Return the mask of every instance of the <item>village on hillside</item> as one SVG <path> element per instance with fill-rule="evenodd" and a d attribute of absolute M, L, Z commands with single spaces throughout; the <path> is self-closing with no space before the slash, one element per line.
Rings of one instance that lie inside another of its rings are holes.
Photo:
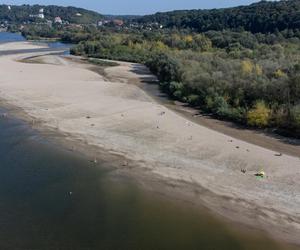
<path fill-rule="evenodd" d="M 40 8 L 37 12 L 28 15 L 28 20 L 22 22 L 17 24 L 20 31 L 23 31 L 24 25 L 33 24 L 41 24 L 46 25 L 50 27 L 57 26 L 69 26 L 73 27 L 82 28 L 87 25 L 91 25 L 92 26 L 101 28 L 102 27 L 110 27 L 122 29 L 141 29 L 145 30 L 162 29 L 164 26 L 156 22 L 144 24 L 140 24 L 130 19 L 125 16 L 124 17 L 120 16 L 117 17 L 113 16 L 104 16 L 100 19 L 95 22 L 87 23 L 89 24 L 78 23 L 74 23 L 64 19 L 62 16 L 56 16 L 53 18 L 48 16 L 45 12 L 44 8 Z M 16 25 L 16 23 L 13 23 L 8 20 L 0 18 L 0 31 L 5 31 L 12 25 Z M 80 18 L 85 14 L 78 12 L 74 14 L 74 18 Z M 7 4 L 7 10 L 10 11 L 12 10 L 12 6 Z"/>

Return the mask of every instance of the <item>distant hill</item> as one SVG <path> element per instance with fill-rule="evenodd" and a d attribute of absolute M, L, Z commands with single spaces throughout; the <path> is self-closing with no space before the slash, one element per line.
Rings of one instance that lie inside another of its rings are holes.
<path fill-rule="evenodd" d="M 280 1 L 263 1 L 247 6 L 243 6 L 231 8 L 204 10 L 183 10 L 161 13 L 157 13 L 153 15 L 148 15 L 135 20 L 140 23 L 151 23 L 158 22 L 166 27 L 189 28 L 202 32 L 210 30 L 241 29 L 255 33 L 260 32 L 265 33 L 284 30 L 287 29 L 300 29 L 300 0 L 284 0 Z"/>
<path fill-rule="evenodd" d="M 63 20 L 73 23 L 80 24 L 95 23 L 104 16 L 96 12 L 80 8 L 72 7 L 65 7 L 50 5 L 52 6 L 32 5 L 24 5 L 18 6 L 10 5 L 0 5 L 0 21 L 6 21 L 14 23 L 18 23 L 36 20 L 36 19 L 40 19 L 40 21 L 48 19 L 49 20 L 53 20 L 54 18 L 59 16 Z M 36 17 L 39 13 L 44 15 L 44 19 Z M 43 8 L 43 12 L 39 11 Z"/>
<path fill-rule="evenodd" d="M 143 16 L 139 15 L 104 15 L 104 18 L 108 20 L 119 19 L 126 21 L 129 21 L 134 20 L 138 18 L 140 18 Z"/>

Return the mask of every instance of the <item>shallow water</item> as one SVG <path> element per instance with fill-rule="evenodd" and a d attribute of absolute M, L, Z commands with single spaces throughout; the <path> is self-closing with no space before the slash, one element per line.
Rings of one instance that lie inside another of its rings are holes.
<path fill-rule="evenodd" d="M 144 190 L 131 179 L 117 175 L 113 169 L 101 162 L 96 166 L 84 157 L 51 143 L 46 137 L 33 130 L 23 121 L 13 118 L 8 111 L 8 117 L 0 116 L 0 249 L 134 249 L 248 249 L 280 249 L 277 243 L 271 240 L 263 233 L 248 233 L 213 217 L 210 213 L 179 201 L 174 201 L 156 193 Z M 0 114 L 7 113 L 5 109 L 0 109 Z"/>
<path fill-rule="evenodd" d="M 25 41 L 25 38 L 21 35 L 18 33 L 2 32 L 0 32 L 0 45 L 1 43 L 12 42 L 21 41 Z"/>
<path fill-rule="evenodd" d="M 237 234 L 230 230 L 228 225 L 213 218 L 209 213 L 197 211 L 194 207 L 169 200 L 156 194 L 142 190 L 131 179 L 116 176 L 113 170 L 109 170 L 100 166 L 96 167 L 84 157 L 57 147 L 41 135 L 31 129 L 22 121 L 12 118 L 0 118 L 0 127 L 0 249 L 267 249 L 276 249 L 276 244 L 262 235 L 250 235 Z"/>
<path fill-rule="evenodd" d="M 72 44 L 63 43 L 58 41 L 52 41 L 54 42 L 48 41 L 31 41 L 31 43 L 39 45 L 40 44 L 45 45 L 49 48 L 31 49 L 25 49 L 9 51 L 2 51 L 0 52 L 0 56 L 6 55 L 10 54 L 21 53 L 42 52 L 48 52 L 46 51 L 52 52 L 56 50 L 60 52 L 58 53 L 64 55 L 69 55 L 70 53 L 70 49 L 72 46 Z M 14 42 L 18 42 L 25 41 L 25 39 L 21 34 L 17 33 L 4 32 L 0 32 L 0 45 L 1 43 Z"/>

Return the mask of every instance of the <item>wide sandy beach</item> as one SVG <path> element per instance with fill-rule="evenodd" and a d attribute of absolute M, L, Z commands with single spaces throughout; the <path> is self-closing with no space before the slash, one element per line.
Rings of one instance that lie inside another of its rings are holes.
<path fill-rule="evenodd" d="M 194 123 L 158 103 L 133 83 L 143 78 L 152 78 L 144 68 L 145 75 L 138 74 L 143 66 L 135 64 L 124 63 L 119 66 L 107 68 L 104 73 L 111 78 L 107 78 L 88 69 L 86 65 L 55 55 L 46 55 L 37 59 L 42 63 L 26 63 L 22 61 L 24 58 L 46 53 L 35 53 L 18 55 L 0 56 L 0 98 L 9 104 L 20 108 L 29 116 L 33 123 L 38 122 L 42 127 L 54 130 L 66 135 L 67 139 L 84 143 L 87 149 L 91 147 L 122 157 L 119 167 L 139 178 L 139 174 L 151 177 L 158 181 L 152 183 L 169 183 L 167 190 L 171 189 L 176 193 L 180 193 L 188 201 L 202 204 L 233 221 L 238 221 L 264 229 L 272 235 L 291 242 L 300 244 L 300 148 L 299 157 L 284 155 L 278 156 L 278 153 L 231 137 Z M 31 49 L 38 46 L 26 42 L 1 44 L 0 50 Z M 266 178 L 258 179 L 253 175 L 262 170 L 266 172 Z M 242 173 L 240 169 L 245 169 L 247 173 Z M 94 159 L 101 157 L 95 154 Z"/>

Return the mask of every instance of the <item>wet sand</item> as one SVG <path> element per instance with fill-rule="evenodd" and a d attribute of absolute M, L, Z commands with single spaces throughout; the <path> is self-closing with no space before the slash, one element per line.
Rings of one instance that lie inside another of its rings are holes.
<path fill-rule="evenodd" d="M 25 63 L 19 61 L 37 53 L 22 55 L 13 55 L 0 57 L 0 98 L 10 104 L 21 108 L 30 117 L 33 124 L 37 123 L 42 127 L 57 131 L 65 135 L 67 141 L 74 141 L 89 146 L 82 147 L 96 155 L 97 150 L 121 157 L 120 171 L 124 170 L 142 180 L 144 177 L 153 178 L 153 188 L 161 183 L 168 183 L 168 193 L 176 197 L 178 193 L 188 201 L 202 204 L 233 221 L 241 222 L 264 229 L 270 234 L 293 243 L 299 243 L 300 225 L 300 158 L 287 155 L 276 156 L 277 152 L 252 144 L 212 130 L 198 124 L 194 123 L 157 102 L 134 84 L 129 84 L 152 76 L 145 72 L 143 76 L 136 71 L 143 66 L 135 64 L 124 64 L 104 70 L 108 77 L 103 77 L 80 64 L 57 56 L 44 56 L 44 64 Z M 259 180 L 253 175 L 262 169 L 266 172 L 267 178 Z M 14 49 L 13 44 L 6 44 L 7 48 Z M 245 169 L 247 173 L 242 173 L 240 169 Z"/>

